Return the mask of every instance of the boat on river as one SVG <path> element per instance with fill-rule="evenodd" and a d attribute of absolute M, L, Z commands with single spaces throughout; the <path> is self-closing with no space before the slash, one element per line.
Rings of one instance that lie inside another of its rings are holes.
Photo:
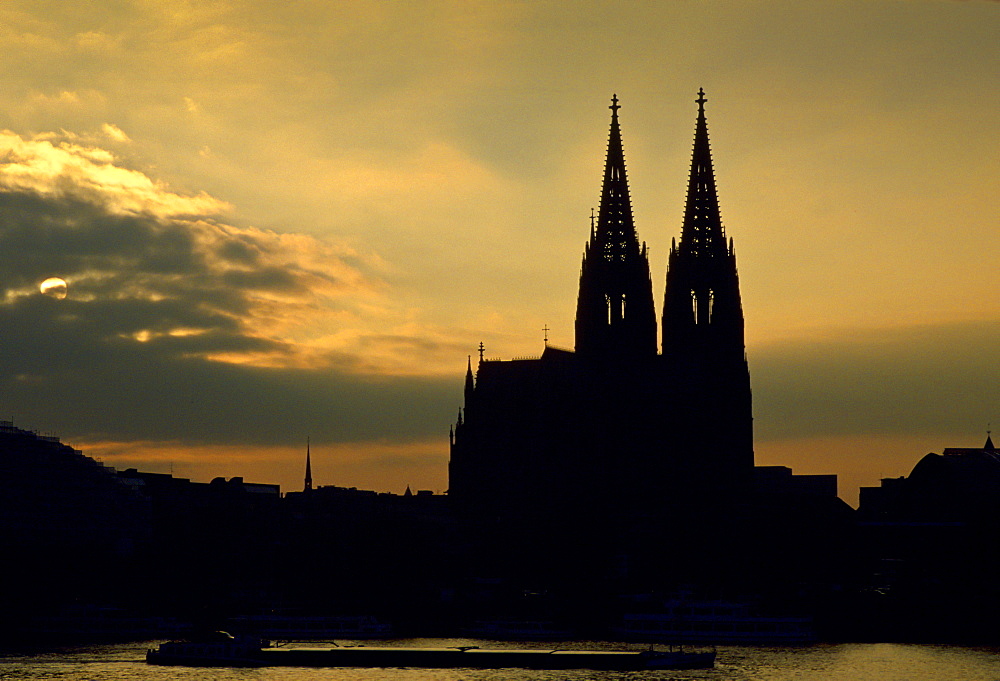
<path fill-rule="evenodd" d="M 436 668 L 484 668 L 489 669 L 518 668 L 548 670 L 588 669 L 614 671 L 710 668 L 714 666 L 715 651 L 698 652 L 678 650 L 608 651 L 604 650 L 481 648 L 477 646 L 426 647 L 339 646 L 330 648 L 272 647 L 257 639 L 249 637 L 233 637 L 223 632 L 218 632 L 204 640 L 171 641 L 147 652 L 147 663 L 159 665 L 234 667 L 272 667 L 276 666 L 376 668 L 397 667 Z"/>
<path fill-rule="evenodd" d="M 270 644 L 255 636 L 243 636 L 235 637 L 224 631 L 215 631 L 194 634 L 186 638 L 161 643 L 157 649 L 147 649 L 146 663 L 156 665 L 204 667 L 262 667 L 259 657 L 260 652 Z"/>

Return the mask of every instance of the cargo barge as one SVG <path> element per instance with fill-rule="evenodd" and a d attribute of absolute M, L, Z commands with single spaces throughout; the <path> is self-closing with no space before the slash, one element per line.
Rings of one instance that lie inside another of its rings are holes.
<path fill-rule="evenodd" d="M 489 669 L 518 668 L 548 670 L 585 669 L 615 671 L 710 668 L 714 666 L 715 652 L 693 652 L 677 650 L 612 651 L 559 649 L 490 649 L 473 646 L 441 647 L 389 647 L 363 646 L 320 648 L 292 647 L 269 647 L 258 640 L 220 637 L 216 640 L 200 641 L 171 641 L 147 652 L 147 663 L 158 665 L 237 667 L 273 667 L 277 666 L 383 668 L 409 667 L 420 668 L 484 668 Z"/>

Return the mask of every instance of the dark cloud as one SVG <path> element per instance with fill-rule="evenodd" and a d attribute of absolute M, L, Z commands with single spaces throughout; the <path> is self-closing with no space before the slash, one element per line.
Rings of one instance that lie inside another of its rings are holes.
<path fill-rule="evenodd" d="M 205 273 L 204 255 L 195 248 L 192 232 L 182 223 L 165 221 L 149 215 L 116 214 L 104 207 L 73 197 L 48 197 L 25 191 L 0 192 L 0 266 L 3 270 L 5 287 L 30 284 L 48 272 L 57 271 L 84 283 L 92 273 L 117 273 L 137 276 L 181 274 L 189 275 Z M 86 284 L 96 288 L 102 285 L 96 281 Z"/>
<path fill-rule="evenodd" d="M 90 160 L 97 152 L 19 141 L 22 146 L 12 164 L 0 168 L 0 387 L 0 415 L 62 434 L 66 439 L 172 441 L 191 444 L 283 444 L 310 434 L 316 441 L 403 440 L 444 434 L 458 399 L 460 381 L 363 376 L 356 372 L 361 359 L 326 347 L 305 355 L 298 344 L 274 331 L 283 324 L 309 324 L 325 312 L 322 304 L 348 308 L 359 292 L 382 285 L 366 274 L 363 258 L 350 252 L 343 259 L 312 238 L 235 227 L 218 222 L 213 210 L 222 204 L 203 196 L 192 199 L 174 195 L 139 174 Z M 38 283 L 54 274 L 69 281 L 69 297 L 60 301 L 38 293 Z M 32 162 L 52 158 L 63 168 L 56 176 L 47 176 Z"/>
<path fill-rule="evenodd" d="M 234 270 L 228 271 L 223 275 L 222 280 L 225 285 L 239 289 L 255 289 L 288 292 L 301 292 L 305 290 L 301 281 L 286 270 L 275 266 L 271 266 L 250 270 Z"/>
<path fill-rule="evenodd" d="M 258 247 L 252 240 L 238 236 L 228 240 L 218 248 L 217 252 L 219 257 L 231 262 L 238 263 L 248 266 L 256 265 L 260 260 L 261 255 Z"/>
<path fill-rule="evenodd" d="M 163 440 L 194 444 L 288 444 L 310 434 L 317 442 L 345 442 L 367 440 L 403 440 L 436 436 L 443 438 L 460 397 L 460 377 L 450 380 L 407 378 L 372 379 L 333 371 L 265 368 L 178 357 L 175 343 L 136 345 L 121 343 L 90 346 L 78 339 L 61 337 L 46 348 L 63 359 L 54 367 L 40 362 L 3 364 L 3 392 L 6 409 L 15 412 L 19 421 L 59 432 L 66 439 Z"/>
<path fill-rule="evenodd" d="M 299 440 L 307 432 L 319 443 L 382 439 L 401 440 L 437 435 L 443 438 L 460 396 L 460 377 L 450 380 L 358 376 L 329 365 L 313 369 L 273 368 L 213 361 L 205 357 L 221 353 L 291 355 L 295 349 L 289 344 L 243 333 L 238 319 L 200 307 L 200 297 L 154 301 L 125 298 L 94 301 L 57 300 L 32 293 L 0 307 L 0 408 L 5 417 L 15 416 L 19 422 L 58 432 L 66 439 L 170 440 L 195 444 L 280 444 Z M 201 332 L 174 336 L 166 332 L 175 328 L 197 329 Z M 143 342 L 134 336 L 141 331 L 160 333 Z"/>
<path fill-rule="evenodd" d="M 750 356 L 754 390 L 756 431 L 759 439 L 853 435 L 966 434 L 984 429 L 989 421 L 1000 422 L 1000 344 L 997 333 L 1000 320 L 992 319 L 975 322 L 919 326 L 878 332 L 863 331 L 853 336 L 763 348 Z"/>
<path fill-rule="evenodd" d="M 395 334 L 372 334 L 361 338 L 361 347 L 376 347 L 395 346 L 404 349 L 435 351 L 442 349 L 443 344 L 435 340 Z M 448 349 L 459 354 L 465 346 L 454 343 L 446 345 Z"/>

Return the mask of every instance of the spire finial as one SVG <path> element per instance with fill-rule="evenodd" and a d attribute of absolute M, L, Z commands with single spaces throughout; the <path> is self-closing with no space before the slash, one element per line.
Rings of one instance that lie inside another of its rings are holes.
<path fill-rule="evenodd" d="M 547 346 L 548 340 L 548 333 L 550 330 L 548 326 L 547 328 L 547 324 L 543 326 L 544 340 L 545 345 Z"/>
<path fill-rule="evenodd" d="M 616 93 L 612 96 L 612 104 L 609 108 L 613 111 L 613 116 L 617 117 L 617 112 L 620 107 Z"/>
<path fill-rule="evenodd" d="M 480 363 L 482 363 L 484 359 L 484 355 L 485 349 L 484 343 L 481 341 L 478 348 Z"/>
<path fill-rule="evenodd" d="M 695 102 L 699 104 L 699 114 L 704 114 L 704 105 L 707 101 L 703 88 L 699 88 L 699 98 Z"/>

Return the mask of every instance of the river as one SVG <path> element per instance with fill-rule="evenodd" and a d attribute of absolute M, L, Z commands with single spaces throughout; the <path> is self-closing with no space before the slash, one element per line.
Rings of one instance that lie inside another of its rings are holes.
<path fill-rule="evenodd" d="M 0 680 L 127 681 L 207 680 L 218 681 L 547 681 L 626 681 L 708 679 L 731 681 L 993 681 L 1000 679 L 1000 648 L 899 644 L 821 644 L 797 647 L 719 647 L 716 669 L 690 671 L 624 672 L 501 670 L 353 669 L 307 668 L 215 669 L 148 666 L 144 661 L 145 650 L 155 643 L 131 643 L 72 647 L 40 651 L 0 653 Z M 399 645 L 492 645 L 481 641 L 418 641 L 393 642 Z"/>

